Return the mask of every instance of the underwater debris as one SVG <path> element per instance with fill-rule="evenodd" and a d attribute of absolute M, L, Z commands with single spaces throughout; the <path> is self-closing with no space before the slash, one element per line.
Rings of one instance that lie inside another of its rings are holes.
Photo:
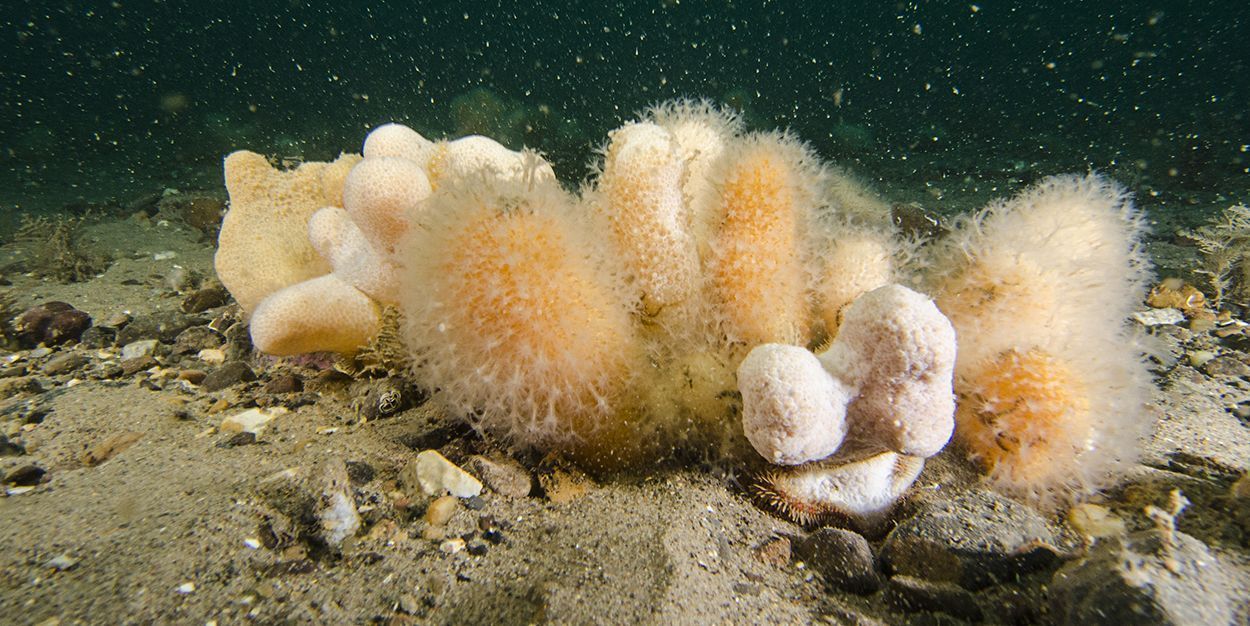
<path fill-rule="evenodd" d="M 63 283 L 80 282 L 91 278 L 105 271 L 113 260 L 108 254 L 92 250 L 83 240 L 84 227 L 89 220 L 94 219 L 90 215 L 46 217 L 23 214 L 19 228 L 15 235 L 16 241 L 30 245 L 32 252 L 26 263 L 26 270 L 42 277 L 48 277 Z"/>
<path fill-rule="evenodd" d="M 1181 234 L 1196 241 L 1203 260 L 1203 268 L 1196 271 L 1207 277 L 1212 294 L 1212 306 L 1218 310 L 1226 298 L 1236 298 L 1240 303 L 1250 302 L 1250 239 L 1250 207 L 1235 205 L 1223 211 L 1218 219 L 1193 231 L 1185 231 Z"/>

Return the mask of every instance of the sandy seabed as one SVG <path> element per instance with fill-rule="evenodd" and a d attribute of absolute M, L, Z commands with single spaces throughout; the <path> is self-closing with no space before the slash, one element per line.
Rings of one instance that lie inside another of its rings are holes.
<path fill-rule="evenodd" d="M 506 454 L 444 419 L 430 403 L 415 402 L 396 415 L 362 420 L 361 401 L 379 381 L 351 382 L 296 363 L 248 356 L 255 376 L 212 392 L 179 379 L 185 372 L 215 368 L 192 352 L 174 356 L 168 345 L 156 351 L 152 367 L 119 375 L 120 346 L 78 346 L 0 353 L 0 425 L 8 443 L 0 451 L 0 477 L 20 476 L 32 466 L 46 472 L 34 480 L 11 480 L 0 500 L 0 622 L 19 624 L 130 623 L 861 623 L 949 623 L 981 616 L 986 622 L 1051 623 L 1061 620 L 1045 588 L 1062 562 L 1080 559 L 1085 548 L 1060 515 L 1045 519 L 1055 532 L 1057 561 L 975 593 L 976 614 L 952 605 L 899 602 L 890 564 L 878 559 L 879 591 L 850 590 L 828 581 L 829 564 L 805 561 L 799 549 L 809 531 L 757 506 L 732 467 L 699 467 L 594 481 L 556 464 L 531 462 L 512 471 L 535 485 L 529 495 L 488 488 L 477 498 L 457 502 L 449 521 L 433 528 L 424 515 L 430 498 L 414 492 L 404 470 L 421 449 L 436 448 L 463 465 L 474 454 L 505 462 Z M 1201 350 L 1250 364 L 1246 344 L 1175 326 L 1155 331 L 1161 342 L 1154 407 L 1160 421 L 1142 464 L 1124 486 L 1096 499 L 1136 531 L 1156 525 L 1141 510 L 1148 504 L 1165 507 L 1171 491 L 1178 488 L 1191 503 L 1176 519 L 1177 529 L 1206 543 L 1232 573 L 1233 588 L 1244 591 L 1250 556 L 1250 496 L 1229 490 L 1250 468 L 1250 382 L 1237 371 L 1192 367 L 1190 355 Z M 184 297 L 169 282 L 175 266 L 211 281 L 212 242 L 176 221 L 117 219 L 91 225 L 87 239 L 115 257 L 107 272 L 85 283 L 60 284 L 21 274 L 7 275 L 17 309 L 59 299 L 91 314 L 97 323 L 179 309 Z M 337 550 L 312 537 L 299 493 L 328 462 L 346 466 L 361 528 Z M 970 465 L 953 446 L 932 461 L 895 518 L 980 488 Z M 219 430 L 223 419 L 257 404 L 290 406 L 253 440 Z M 0 247 L 0 262 L 9 266 L 25 253 L 18 243 Z M 188 316 L 193 326 L 205 326 L 229 306 Z M 67 369 L 48 367 L 66 352 L 83 356 Z M 276 389 L 273 382 L 294 376 L 303 390 Z M 1248 617 L 1244 599 L 1227 598 L 1240 620 Z M 867 535 L 879 553 L 883 532 Z"/>

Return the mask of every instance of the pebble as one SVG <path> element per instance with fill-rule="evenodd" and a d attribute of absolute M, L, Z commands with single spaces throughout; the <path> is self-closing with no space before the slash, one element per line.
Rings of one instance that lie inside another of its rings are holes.
<path fill-rule="evenodd" d="M 264 390 L 266 393 L 275 394 L 295 393 L 303 391 L 303 382 L 299 377 L 293 374 L 280 374 L 275 376 L 265 385 Z"/>
<path fill-rule="evenodd" d="M 74 567 L 79 561 L 67 554 L 62 554 L 49 560 L 45 563 L 45 567 L 53 568 L 59 571 L 65 571 Z"/>
<path fill-rule="evenodd" d="M 1204 362 L 1201 366 L 1202 371 L 1213 378 L 1233 378 L 1250 376 L 1250 366 L 1235 357 L 1227 355 L 1224 355 L 1215 357 Z"/>
<path fill-rule="evenodd" d="M 320 470 L 321 491 L 316 514 L 321 526 L 321 536 L 328 546 L 337 548 L 349 537 L 354 536 L 361 526 L 361 519 L 354 502 L 346 466 L 342 458 L 332 457 L 322 463 Z"/>
<path fill-rule="evenodd" d="M 123 347 L 121 353 L 121 359 L 126 360 L 155 355 L 159 342 L 157 339 L 146 339 L 127 343 Z"/>
<path fill-rule="evenodd" d="M 466 542 L 460 538 L 452 538 L 444 541 L 440 544 L 439 549 L 446 554 L 456 554 L 465 548 Z"/>
<path fill-rule="evenodd" d="M 199 313 L 212 308 L 222 306 L 229 302 L 229 293 L 222 285 L 211 285 L 197 290 L 187 295 L 181 303 L 181 310 L 186 313 Z"/>
<path fill-rule="evenodd" d="M 175 355 L 190 354 L 195 354 L 204 349 L 217 348 L 223 345 L 225 339 L 206 326 L 191 326 L 177 335 L 170 352 Z"/>
<path fill-rule="evenodd" d="M 895 576 L 889 580 L 882 595 L 883 599 L 887 605 L 897 610 L 908 613 L 923 612 L 941 612 L 963 620 L 976 622 L 983 619 L 983 613 L 972 594 L 966 590 L 953 584 L 937 583 L 908 576 Z"/>
<path fill-rule="evenodd" d="M 778 568 L 784 567 L 790 562 L 792 553 L 792 542 L 788 537 L 782 536 L 776 536 L 767 540 L 755 548 L 754 553 L 755 557 L 762 562 Z"/>
<path fill-rule="evenodd" d="M 458 507 L 458 500 L 453 496 L 448 495 L 437 498 L 430 503 L 425 513 L 424 518 L 427 523 L 433 526 L 444 526 L 452 517 Z"/>
<path fill-rule="evenodd" d="M 120 365 L 122 375 L 129 376 L 159 365 L 158 361 L 150 355 L 146 355 L 123 360 Z"/>
<path fill-rule="evenodd" d="M 0 483 L 8 485 L 23 486 L 34 486 L 38 484 L 46 474 L 46 470 L 30 463 L 18 467 L 6 474 Z"/>
<path fill-rule="evenodd" d="M 44 373 L 50 375 L 57 375 L 70 372 L 78 369 L 87 363 L 88 359 L 84 356 L 76 352 L 68 352 L 54 357 L 47 362 L 43 368 Z"/>
<path fill-rule="evenodd" d="M 255 433 L 247 432 L 238 432 L 219 442 L 215 447 L 226 449 L 242 446 L 255 444 L 257 440 Z M 215 429 L 209 434 L 216 434 Z"/>
<path fill-rule="evenodd" d="M 211 392 L 218 391 L 242 382 L 256 380 L 256 375 L 247 364 L 241 361 L 232 361 L 223 364 L 211 371 L 202 381 L 201 385 L 205 391 Z"/>
<path fill-rule="evenodd" d="M 253 408 L 225 418 L 219 427 L 222 432 L 238 432 L 260 434 L 272 420 L 288 412 L 285 407 L 271 407 L 267 409 Z"/>
<path fill-rule="evenodd" d="M 869 594 L 874 592 L 882 585 L 876 569 L 874 555 L 866 539 L 858 533 L 838 528 L 826 527 L 818 529 L 794 544 L 794 554 L 821 574 L 828 585 L 860 594 Z"/>
<path fill-rule="evenodd" d="M 149 339 L 156 339 L 166 343 L 173 342 L 178 335 L 189 327 L 202 324 L 208 321 L 197 316 L 187 315 L 178 311 L 158 311 L 150 314 L 137 316 L 128 324 L 118 331 L 118 341 L 122 346 L 138 340 Z"/>
<path fill-rule="evenodd" d="M 1185 321 L 1185 315 L 1180 310 L 1173 308 L 1161 308 L 1135 312 L 1131 314 L 1132 319 L 1145 326 L 1149 327 L 1170 324 L 1179 324 Z"/>
<path fill-rule="evenodd" d="M 195 369 L 186 369 L 178 371 L 178 380 L 184 380 L 192 384 L 199 385 L 207 375 L 203 370 Z"/>
<path fill-rule="evenodd" d="M 79 340 L 79 342 L 82 346 L 93 349 L 98 349 L 110 347 L 116 344 L 117 329 L 107 326 L 92 326 L 84 331 Z"/>
<path fill-rule="evenodd" d="M 81 455 L 80 460 L 86 466 L 95 466 L 101 464 L 115 456 L 131 446 L 142 438 L 143 433 L 127 431 L 112 436 L 93 446 Z"/>
<path fill-rule="evenodd" d="M 6 434 L 0 433 L 0 456 L 20 456 L 26 454 L 26 450 L 22 445 L 12 442 Z"/>
<path fill-rule="evenodd" d="M 986 490 L 976 490 L 959 495 L 952 500 L 929 503 L 890 532 L 881 548 L 881 556 L 889 572 L 939 582 L 952 582 L 974 590 L 1011 579 L 1024 572 L 1058 565 L 1058 558 L 1049 546 L 1054 544 L 1055 537 L 1044 519 L 1029 507 Z"/>
<path fill-rule="evenodd" d="M 92 325 L 91 316 L 67 303 L 58 301 L 50 301 L 32 307 L 21 314 L 12 322 L 14 334 L 23 347 L 32 348 L 42 343 L 49 346 L 78 340 L 84 331 Z"/>
<path fill-rule="evenodd" d="M 518 499 L 528 497 L 532 491 L 533 485 L 533 478 L 529 472 L 515 460 L 504 456 L 490 457 L 479 455 L 475 455 L 469 458 L 468 467 L 477 476 L 481 477 L 482 482 L 494 492 L 505 497 Z"/>
<path fill-rule="evenodd" d="M 1050 585 L 1051 617 L 1061 624 L 1155 624 L 1168 625 L 1197 624 L 1220 625 L 1233 623 L 1239 590 L 1234 573 L 1197 538 L 1172 530 L 1148 530 L 1132 534 L 1124 541 L 1108 541 L 1099 543 L 1084 557 L 1066 565 L 1055 573 Z"/>
<path fill-rule="evenodd" d="M 198 359 L 208 364 L 222 364 L 225 360 L 225 353 L 219 349 L 206 349 L 198 351 L 197 355 Z"/>
<path fill-rule="evenodd" d="M 462 498 L 467 498 L 479 495 L 482 489 L 482 483 L 446 458 L 435 450 L 424 450 L 417 455 L 416 459 L 408 464 L 402 473 L 401 478 L 409 487 L 418 486 L 428 495 L 436 496 L 446 493 Z"/>

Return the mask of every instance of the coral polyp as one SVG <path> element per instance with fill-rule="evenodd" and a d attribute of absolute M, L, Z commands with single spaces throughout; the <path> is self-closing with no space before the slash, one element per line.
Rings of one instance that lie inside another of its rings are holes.
<path fill-rule="evenodd" d="M 409 251 L 400 304 L 407 320 L 402 336 L 420 365 L 416 373 L 456 414 L 473 415 L 477 424 L 514 442 L 541 442 L 560 448 L 595 437 L 620 410 L 623 394 L 639 368 L 641 353 L 624 295 L 608 259 L 596 255 L 591 226 L 575 213 L 571 198 L 552 183 L 490 179 L 470 185 L 444 184 L 430 201 L 420 228 L 406 244 Z"/>

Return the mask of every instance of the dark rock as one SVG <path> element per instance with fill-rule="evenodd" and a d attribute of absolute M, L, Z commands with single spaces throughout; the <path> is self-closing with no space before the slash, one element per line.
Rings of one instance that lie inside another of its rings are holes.
<path fill-rule="evenodd" d="M 239 361 L 232 361 L 223 364 L 208 374 L 203 380 L 201 384 L 204 390 L 211 392 L 220 390 L 241 382 L 256 380 L 256 376 L 246 363 Z"/>
<path fill-rule="evenodd" d="M 206 326 L 192 326 L 179 333 L 175 339 L 170 353 L 174 355 L 195 354 L 204 349 L 218 348 L 224 343 L 224 339 L 214 331 Z"/>
<path fill-rule="evenodd" d="M 87 348 L 96 349 L 111 347 L 116 344 L 117 329 L 106 326 L 93 326 L 83 331 L 79 340 L 80 344 Z"/>
<path fill-rule="evenodd" d="M 68 352 L 56 356 L 49 360 L 43 367 L 43 373 L 50 375 L 57 375 L 74 371 L 80 368 L 88 362 L 88 358 L 76 352 Z"/>
<path fill-rule="evenodd" d="M 87 313 L 77 310 L 58 312 L 51 319 L 45 328 L 43 342 L 49 346 L 78 341 L 85 330 L 91 326 L 92 318 Z"/>
<path fill-rule="evenodd" d="M 120 345 L 125 345 L 135 341 L 146 339 L 156 339 L 165 343 L 173 342 L 178 335 L 189 327 L 206 323 L 205 319 L 175 311 L 159 311 L 150 314 L 137 316 L 128 324 L 118 332 L 117 341 Z"/>
<path fill-rule="evenodd" d="M 153 356 L 147 355 L 121 361 L 120 365 L 122 375 L 126 376 L 130 376 L 159 365 L 159 363 Z"/>
<path fill-rule="evenodd" d="M 794 543 L 794 554 L 822 575 L 827 584 L 856 593 L 866 594 L 875 592 L 880 586 L 880 579 L 876 571 L 873 553 L 866 539 L 857 533 L 842 529 L 826 527 L 817 530 Z"/>
<path fill-rule="evenodd" d="M 464 505 L 467 509 L 475 511 L 481 510 L 485 507 L 485 503 L 480 496 L 472 496 L 463 500 Z"/>
<path fill-rule="evenodd" d="M 264 390 L 267 393 L 274 394 L 297 393 L 303 391 L 303 381 L 297 376 L 289 373 L 276 375 L 265 385 Z"/>
<path fill-rule="evenodd" d="M 983 613 L 972 594 L 966 590 L 953 584 L 937 583 L 906 576 L 895 576 L 889 580 L 882 595 L 884 602 L 893 609 L 906 613 L 927 612 L 941 612 L 963 620 L 976 622 L 983 619 Z"/>
<path fill-rule="evenodd" d="M 32 307 L 21 314 L 14 322 L 14 331 L 19 342 L 23 347 L 32 348 L 42 343 L 50 346 L 79 340 L 85 330 L 91 326 L 91 317 L 84 312 L 75 309 L 66 302 L 52 301 Z"/>
<path fill-rule="evenodd" d="M 229 302 L 229 293 L 222 285 L 211 285 L 197 290 L 187 295 L 181 303 L 181 310 L 186 313 L 199 313 L 209 309 L 225 305 Z"/>
<path fill-rule="evenodd" d="M 42 479 L 46 473 L 44 469 L 32 464 L 29 464 L 18 467 L 7 474 L 0 483 L 17 486 L 30 486 L 37 485 Z"/>
<path fill-rule="evenodd" d="M 241 446 L 255 444 L 257 440 L 255 433 L 245 431 L 236 433 L 218 443 L 216 447 L 226 449 Z"/>
<path fill-rule="evenodd" d="M 26 454 L 25 448 L 21 445 L 13 442 L 5 435 L 0 432 L 0 456 L 20 456 Z"/>
<path fill-rule="evenodd" d="M 474 542 L 469 544 L 467 547 L 467 551 L 470 555 L 477 556 L 485 556 L 488 552 L 488 546 L 483 543 Z"/>
<path fill-rule="evenodd" d="M 0 369 L 0 379 L 7 378 L 13 378 L 25 376 L 29 373 L 29 371 L 25 364 L 17 364 L 12 366 Z"/>
<path fill-rule="evenodd" d="M 1098 544 L 1083 558 L 1068 564 L 1056 572 L 1051 582 L 1052 618 L 1059 624 L 1203 624 L 1213 626 L 1233 623 L 1239 586 L 1233 572 L 1198 539 L 1177 531 L 1151 530 L 1132 534 L 1125 541 L 1111 540 Z"/>
<path fill-rule="evenodd" d="M 346 461 L 346 467 L 347 475 L 350 481 L 354 485 L 364 485 L 372 481 L 376 473 L 372 466 L 367 463 L 358 461 Z"/>
<path fill-rule="evenodd" d="M 20 377 L 4 378 L 0 379 L 0 398 L 7 398 L 21 393 L 36 394 L 43 393 L 44 389 L 40 382 L 32 376 L 18 376 Z"/>
<path fill-rule="evenodd" d="M 1028 507 L 985 490 L 978 490 L 963 494 L 951 500 L 930 503 L 922 507 L 916 515 L 904 521 L 888 535 L 881 549 L 881 556 L 888 572 L 934 581 L 955 583 L 973 590 L 1012 580 L 1023 573 L 1058 564 L 1052 531 L 1041 516 Z"/>
<path fill-rule="evenodd" d="M 1238 359 L 1232 356 L 1225 355 L 1215 357 L 1204 363 L 1201 366 L 1202 371 L 1213 378 L 1230 378 L 1250 376 L 1250 366 Z"/>

